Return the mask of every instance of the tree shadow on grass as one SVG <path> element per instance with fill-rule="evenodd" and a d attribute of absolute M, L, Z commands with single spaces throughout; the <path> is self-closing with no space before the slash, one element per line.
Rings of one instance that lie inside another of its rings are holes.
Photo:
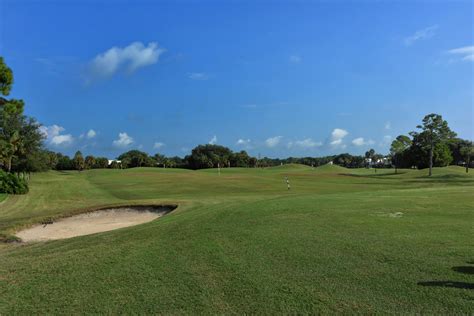
<path fill-rule="evenodd" d="M 354 177 L 359 178 L 384 178 L 388 177 L 390 178 L 394 176 L 402 175 L 403 174 L 407 172 L 400 172 L 396 174 L 394 172 L 392 173 L 383 173 L 365 174 L 361 174 L 343 173 L 339 173 L 339 175 L 344 176 Z M 396 180 L 398 179 L 394 179 L 392 180 Z"/>
<path fill-rule="evenodd" d="M 469 289 L 474 290 L 474 284 L 465 282 L 451 281 L 425 281 L 421 282 L 416 283 L 421 286 L 438 287 L 446 287 L 464 289 Z"/>
<path fill-rule="evenodd" d="M 417 283 L 417 284 L 422 286 L 439 287 L 446 287 L 464 289 L 469 289 L 474 290 L 474 283 L 461 282 L 457 281 L 422 281 Z M 456 272 L 467 274 L 474 274 L 474 266 L 454 266 L 456 267 L 452 267 L 452 270 Z M 474 264 L 474 262 L 466 262 L 469 264 Z"/>
<path fill-rule="evenodd" d="M 460 273 L 469 274 L 474 274 L 474 266 L 457 266 L 452 268 L 452 270 L 453 270 Z"/>

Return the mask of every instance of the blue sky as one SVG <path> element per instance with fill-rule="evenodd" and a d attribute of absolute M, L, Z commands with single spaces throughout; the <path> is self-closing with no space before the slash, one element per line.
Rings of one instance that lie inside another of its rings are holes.
<path fill-rule="evenodd" d="M 16 81 L 11 96 L 25 99 L 26 113 L 35 117 L 44 125 L 47 147 L 72 155 L 79 148 L 83 153 L 113 157 L 129 149 L 183 156 L 198 144 L 215 143 L 227 146 L 235 150 L 246 149 L 250 154 L 274 157 L 301 156 L 317 156 L 345 152 L 360 154 L 371 148 L 386 154 L 393 138 L 414 129 L 424 115 L 433 112 L 442 114 L 460 137 L 473 139 L 474 58 L 473 1 L 254 1 L 206 2 L 188 1 L 166 2 L 88 1 L 61 2 L 57 1 L 0 1 L 0 53 L 14 72 Z"/>

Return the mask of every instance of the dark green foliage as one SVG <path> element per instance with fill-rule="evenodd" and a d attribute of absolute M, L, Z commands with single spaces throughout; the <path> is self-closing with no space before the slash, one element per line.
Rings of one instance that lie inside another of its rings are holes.
<path fill-rule="evenodd" d="M 193 149 L 191 155 L 184 158 L 187 160 L 188 164 L 191 169 L 200 169 L 211 168 L 220 166 L 221 167 L 227 166 L 230 161 L 232 155 L 232 151 L 228 148 L 223 146 L 217 145 L 205 144 L 207 145 L 199 145 Z"/>
<path fill-rule="evenodd" d="M 3 57 L 0 57 L 0 94 L 5 95 L 5 96 L 9 95 L 14 79 L 13 78 L 13 73 L 11 69 L 5 64 Z"/>
<path fill-rule="evenodd" d="M 252 161 L 250 156 L 248 155 L 246 151 L 239 151 L 241 152 L 233 153 L 230 157 L 230 165 L 233 167 L 249 167 L 254 166 L 254 165 L 256 161 Z M 253 162 L 254 164 L 251 163 Z"/>
<path fill-rule="evenodd" d="M 73 164 L 75 169 L 79 171 L 82 171 L 85 167 L 85 162 L 82 153 L 79 151 L 77 151 L 73 159 Z"/>
<path fill-rule="evenodd" d="M 117 159 L 121 161 L 122 163 L 123 168 L 144 167 L 152 167 L 156 165 L 156 161 L 146 153 L 138 150 L 131 150 L 127 152 L 120 155 Z"/>
<path fill-rule="evenodd" d="M 89 155 L 85 157 L 84 164 L 85 169 L 89 169 L 93 168 L 93 167 L 95 164 L 95 158 L 93 156 Z"/>
<path fill-rule="evenodd" d="M 74 165 L 72 160 L 66 155 L 63 155 L 60 153 L 57 154 L 57 159 L 56 170 L 72 170 L 74 169 Z"/>
<path fill-rule="evenodd" d="M 15 194 L 26 194 L 28 191 L 28 186 L 27 181 L 23 178 L 18 177 L 17 175 L 0 170 L 0 193 Z"/>
<path fill-rule="evenodd" d="M 37 150 L 39 151 L 34 151 L 17 159 L 13 160 L 12 169 L 13 172 L 22 173 L 38 172 L 50 170 L 57 166 L 56 164 L 52 165 L 50 152 L 43 150 Z"/>
<path fill-rule="evenodd" d="M 93 166 L 94 169 L 107 168 L 108 166 L 108 159 L 104 157 L 96 157 L 95 160 L 95 162 Z"/>

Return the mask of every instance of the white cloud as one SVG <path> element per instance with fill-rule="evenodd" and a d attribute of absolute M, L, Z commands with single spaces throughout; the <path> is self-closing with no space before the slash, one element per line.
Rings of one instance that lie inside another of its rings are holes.
<path fill-rule="evenodd" d="M 405 45 L 409 46 L 420 40 L 423 40 L 428 39 L 434 36 L 438 28 L 437 24 L 432 26 L 428 27 L 417 31 L 412 35 L 405 38 L 404 41 Z"/>
<path fill-rule="evenodd" d="M 359 137 L 352 140 L 352 144 L 356 146 L 373 145 L 375 143 L 374 141 L 370 139 L 366 141 L 363 137 Z"/>
<path fill-rule="evenodd" d="M 291 63 L 300 63 L 302 60 L 301 56 L 297 55 L 291 55 L 289 59 Z"/>
<path fill-rule="evenodd" d="M 161 142 L 155 142 L 153 148 L 155 149 L 159 149 L 165 146 L 165 144 Z"/>
<path fill-rule="evenodd" d="M 282 136 L 277 136 L 266 139 L 265 142 L 266 146 L 271 148 L 277 146 L 280 142 L 282 138 Z"/>
<path fill-rule="evenodd" d="M 124 133 L 119 133 L 119 137 L 118 139 L 113 141 L 113 145 L 116 147 L 120 148 L 124 148 L 128 146 L 134 142 L 133 138 L 129 136 L 126 132 L 122 132 Z"/>
<path fill-rule="evenodd" d="M 385 127 L 386 130 L 390 130 L 391 128 L 391 122 L 389 121 L 387 122 L 386 122 L 384 127 Z"/>
<path fill-rule="evenodd" d="M 215 134 L 211 139 L 210 141 L 209 139 L 209 144 L 213 145 L 217 143 L 217 137 Z"/>
<path fill-rule="evenodd" d="M 40 131 L 45 137 L 50 138 L 51 138 L 60 134 L 60 132 L 64 131 L 65 130 L 63 127 L 56 125 L 52 125 L 50 126 L 42 126 L 40 127 Z"/>
<path fill-rule="evenodd" d="M 70 134 L 60 134 L 66 130 L 61 126 L 54 124 L 55 125 L 47 126 L 42 126 L 40 127 L 40 131 L 46 138 L 48 143 L 55 146 L 66 146 L 72 144 L 74 140 L 73 136 Z"/>
<path fill-rule="evenodd" d="M 68 145 L 72 144 L 73 140 L 73 138 L 71 134 L 65 134 L 63 135 L 57 135 L 52 137 L 50 141 L 51 144 L 54 145 L 58 146 L 61 145 Z"/>
<path fill-rule="evenodd" d="M 474 63 L 474 44 L 473 46 L 469 46 L 453 49 L 449 50 L 448 53 L 456 55 L 460 55 L 462 56 L 462 60 L 467 61 L 473 61 Z"/>
<path fill-rule="evenodd" d="M 91 129 L 86 133 L 86 137 L 89 139 L 90 139 L 94 138 L 97 134 L 95 130 Z"/>
<path fill-rule="evenodd" d="M 251 140 L 249 139 L 237 139 L 239 140 L 235 143 L 238 145 L 245 146 L 249 144 L 250 144 Z"/>
<path fill-rule="evenodd" d="M 134 42 L 124 48 L 118 47 L 113 47 L 102 53 L 96 56 L 90 64 L 90 70 L 92 75 L 102 77 L 110 77 L 123 68 L 124 68 L 129 72 L 133 72 L 140 68 L 154 64 L 158 61 L 161 54 L 165 52 L 165 49 L 159 48 L 157 42 L 151 42 L 146 46 L 140 42 Z"/>
<path fill-rule="evenodd" d="M 317 142 L 313 140 L 310 138 L 305 138 L 307 139 L 299 140 L 298 140 L 294 142 L 289 142 L 288 144 L 288 148 L 295 146 L 307 149 L 309 148 L 313 148 L 317 147 L 322 146 L 322 142 Z"/>
<path fill-rule="evenodd" d="M 345 145 L 343 145 L 343 140 L 348 134 L 348 132 L 346 130 L 338 128 L 336 128 L 332 131 L 331 136 L 330 145 L 334 146 L 335 147 L 341 146 L 345 149 Z"/>
<path fill-rule="evenodd" d="M 208 75 L 204 73 L 189 73 L 188 76 L 189 79 L 196 80 L 205 80 L 209 79 L 209 75 Z"/>

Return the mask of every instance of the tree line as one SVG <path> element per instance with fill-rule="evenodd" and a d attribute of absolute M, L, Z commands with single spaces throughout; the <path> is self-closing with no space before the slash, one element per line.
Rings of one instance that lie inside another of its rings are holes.
<path fill-rule="evenodd" d="M 472 158 L 474 154 L 472 141 L 461 139 L 450 129 L 447 122 L 439 114 L 430 114 L 424 117 L 421 124 L 407 135 L 400 135 L 393 141 L 388 155 L 378 154 L 372 148 L 363 155 L 353 155 L 346 153 L 321 157 L 291 157 L 283 159 L 266 157 L 260 158 L 252 157 L 245 151 L 235 152 L 224 146 L 207 144 L 195 146 L 190 155 L 183 157 L 167 157 L 159 153 L 153 155 L 137 150 L 130 150 L 120 155 L 110 163 L 106 157 L 85 156 L 79 151 L 71 158 L 61 153 L 56 153 L 46 149 L 43 142 L 45 137 L 40 129 L 41 125 L 35 119 L 24 114 L 25 102 L 20 99 L 8 98 L 14 82 L 13 73 L 0 56 L 0 193 L 25 193 L 29 190 L 27 183 L 31 172 L 51 170 L 79 170 L 109 168 L 155 167 L 196 169 L 224 167 L 268 167 L 291 163 L 297 163 L 316 167 L 330 162 L 348 168 L 373 167 L 380 168 L 402 168 L 428 168 L 431 176 L 433 167 L 444 166 L 452 164 L 466 166 L 466 173 L 473 164 Z"/>

